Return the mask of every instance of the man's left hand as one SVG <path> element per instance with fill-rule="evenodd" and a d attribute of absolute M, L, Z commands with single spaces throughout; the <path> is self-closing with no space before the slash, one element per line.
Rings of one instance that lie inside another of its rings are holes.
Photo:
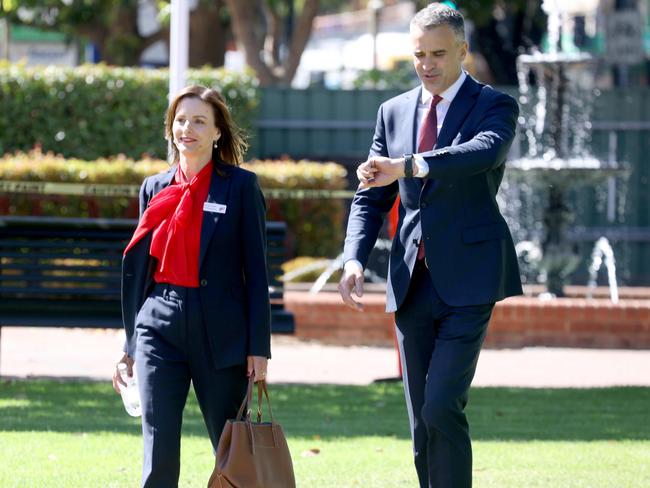
<path fill-rule="evenodd" d="M 360 182 L 359 188 L 367 188 L 387 186 L 395 181 L 399 178 L 404 176 L 404 158 L 391 159 L 386 157 L 375 156 L 370 158 L 365 162 L 359 165 L 357 169 L 357 176 Z"/>

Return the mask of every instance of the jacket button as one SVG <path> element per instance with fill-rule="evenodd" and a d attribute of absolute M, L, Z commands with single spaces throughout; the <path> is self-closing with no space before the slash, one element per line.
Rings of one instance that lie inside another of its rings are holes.
<path fill-rule="evenodd" d="M 421 208 L 426 208 L 427 206 L 427 204 L 426 203 L 422 203 L 421 206 Z"/>
<path fill-rule="evenodd" d="M 208 281 L 206 280 L 208 279 L 201 279 L 200 284 L 202 286 L 207 286 Z"/>

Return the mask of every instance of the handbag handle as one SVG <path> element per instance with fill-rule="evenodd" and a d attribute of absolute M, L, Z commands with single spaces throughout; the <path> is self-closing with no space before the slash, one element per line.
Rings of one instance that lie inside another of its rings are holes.
<path fill-rule="evenodd" d="M 250 409 L 248 409 L 249 404 L 250 405 L 252 397 L 252 391 L 254 383 L 254 375 L 251 375 L 247 388 L 247 392 L 241 404 L 236 417 L 236 421 L 243 421 L 247 418 L 250 418 Z M 244 415 L 245 409 L 246 413 Z"/>
<path fill-rule="evenodd" d="M 238 411 L 236 419 L 238 421 L 242 421 L 246 423 L 251 445 L 252 453 L 255 454 L 255 444 L 252 429 L 251 412 L 250 405 L 252 401 L 252 395 L 253 387 L 255 383 L 254 379 L 254 375 L 251 375 L 248 385 L 246 394 Z M 257 383 L 258 389 L 258 402 L 257 423 L 261 423 L 262 413 L 262 393 L 266 398 L 269 409 L 269 415 L 271 419 L 271 425 L 274 447 L 278 448 L 278 442 L 277 438 L 276 425 L 273 416 L 270 399 L 266 382 L 267 381 L 263 380 Z"/>
<path fill-rule="evenodd" d="M 272 424 L 274 423 L 273 412 L 272 413 L 271 403 L 267 387 L 266 381 L 264 380 L 257 383 L 258 389 L 258 402 L 257 423 L 260 423 L 262 419 L 262 392 L 266 398 L 269 412 L 270 419 Z"/>
<path fill-rule="evenodd" d="M 250 418 L 251 412 L 250 406 L 252 402 L 252 394 L 253 386 L 255 383 L 254 378 L 252 375 L 248 383 L 247 392 L 241 404 L 236 417 L 236 420 L 241 421 L 245 420 L 246 418 Z M 269 395 L 267 385 L 265 380 L 257 382 L 258 395 L 257 404 L 257 423 L 260 423 L 262 419 L 262 394 L 266 397 L 271 422 L 274 423 L 274 419 Z"/>
<path fill-rule="evenodd" d="M 236 421 L 243 421 L 246 425 L 247 430 L 252 454 L 255 455 L 255 444 L 251 421 L 251 411 L 249 407 L 252 399 L 252 393 L 254 382 L 254 375 L 251 375 L 248 384 L 246 394 L 239 409 L 236 417 Z M 275 442 L 275 432 L 274 435 L 274 444 Z"/>
<path fill-rule="evenodd" d="M 258 402 L 257 423 L 260 423 L 262 419 L 262 392 L 266 398 L 268 406 L 270 419 L 271 419 L 271 427 L 273 438 L 274 447 L 277 448 L 278 444 L 276 428 L 276 424 L 274 420 L 267 385 L 265 379 L 257 383 L 258 391 Z M 249 416 L 248 422 L 250 422 L 250 418 Z"/>

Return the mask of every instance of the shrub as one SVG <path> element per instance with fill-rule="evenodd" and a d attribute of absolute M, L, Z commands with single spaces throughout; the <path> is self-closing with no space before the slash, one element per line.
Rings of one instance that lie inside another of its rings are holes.
<path fill-rule="evenodd" d="M 46 151 L 53 151 L 68 157 L 90 160 L 122 154 L 135 159 L 148 155 L 162 159 L 166 157 L 163 135 L 164 112 L 167 106 L 168 70 L 154 70 L 87 65 L 73 68 L 52 67 L 28 67 L 0 62 L 0 154 L 18 151 L 26 151 L 38 144 Z M 256 78 L 247 73 L 241 74 L 219 69 L 189 70 L 188 83 L 199 83 L 219 89 L 227 100 L 238 124 L 245 130 L 250 130 L 259 97 Z"/>
<path fill-rule="evenodd" d="M 267 199 L 268 215 L 269 220 L 285 220 L 289 227 L 289 246 L 292 255 L 323 256 L 334 257 L 341 251 L 343 240 L 343 223 L 345 216 L 344 200 L 319 198 L 298 200 L 282 198 L 283 199 Z M 333 163 L 317 163 L 305 161 L 253 161 L 248 167 L 258 174 L 262 188 L 307 189 L 340 190 L 346 187 L 346 170 L 340 165 Z"/>
<path fill-rule="evenodd" d="M 123 157 L 90 161 L 66 158 L 43 152 L 37 148 L 28 153 L 18 153 L 0 158 L 0 180 L 27 182 L 100 183 L 139 185 L 145 177 L 167 169 L 167 164 L 164 160 L 146 159 L 137 161 Z M 343 235 L 344 203 L 338 199 L 309 199 L 267 198 L 268 220 L 281 220 L 287 222 L 289 250 L 291 255 L 336 256 L 340 251 Z M 43 194 L 0 193 L 0 215 L 27 215 L 120 218 L 138 218 L 138 200 L 133 197 L 104 197 Z M 315 189 L 336 190 L 345 188 L 346 170 L 338 164 L 303 161 L 254 161 L 243 166 L 257 173 L 262 189 Z"/>
<path fill-rule="evenodd" d="M 418 80 L 412 65 L 409 61 L 408 63 L 401 63 L 396 68 L 389 70 L 372 69 L 359 72 L 353 82 L 353 89 L 378 89 L 385 90 L 390 89 L 409 90 L 418 85 Z"/>

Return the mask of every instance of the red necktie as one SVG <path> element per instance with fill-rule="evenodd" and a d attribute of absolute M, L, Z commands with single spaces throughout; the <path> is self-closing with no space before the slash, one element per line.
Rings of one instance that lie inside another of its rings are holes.
<path fill-rule="evenodd" d="M 427 113 L 424 119 L 418 135 L 417 153 L 427 152 L 433 149 L 437 141 L 437 118 L 436 107 L 439 102 L 443 100 L 439 95 L 434 95 Z M 421 239 L 418 248 L 417 259 L 420 260 L 424 259 L 425 253 L 423 239 Z"/>
<path fill-rule="evenodd" d="M 430 107 L 422 123 L 418 136 L 417 153 L 427 152 L 433 149 L 437 141 L 437 118 L 436 107 L 439 102 L 443 100 L 439 95 L 435 95 L 431 101 Z"/>

